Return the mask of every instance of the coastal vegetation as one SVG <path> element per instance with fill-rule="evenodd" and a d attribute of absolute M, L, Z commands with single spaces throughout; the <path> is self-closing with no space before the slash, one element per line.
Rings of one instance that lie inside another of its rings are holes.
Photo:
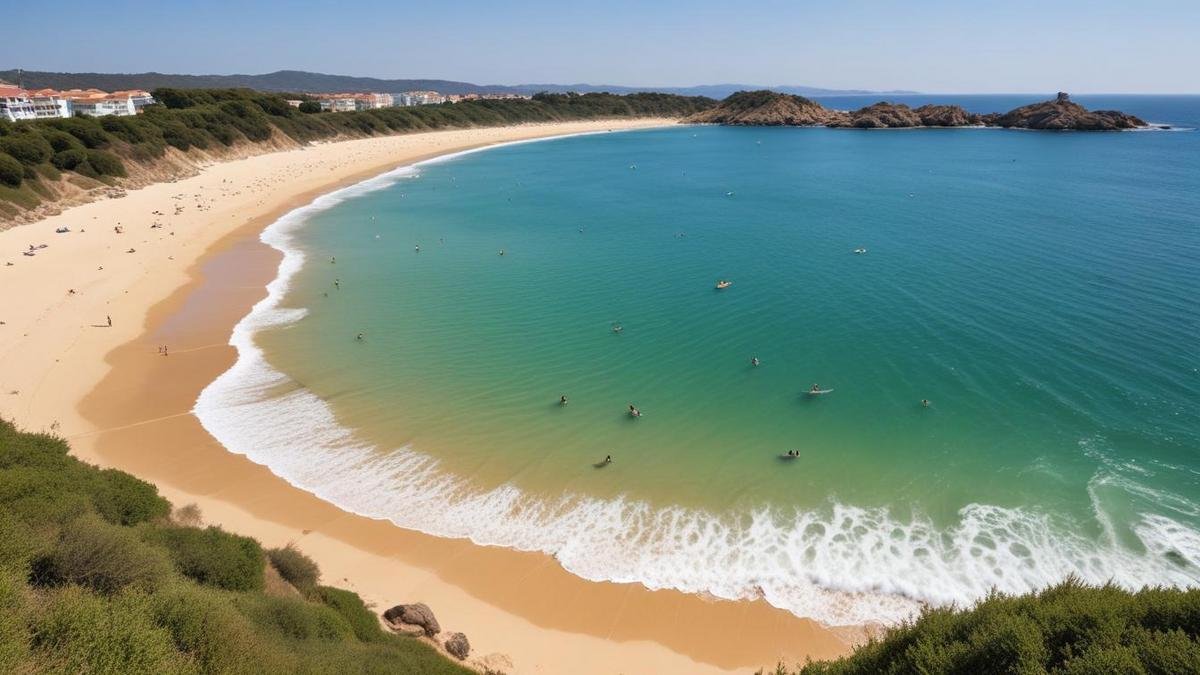
<path fill-rule="evenodd" d="M 887 673 L 956 673 L 1171 674 L 1200 673 L 1200 589 L 1146 588 L 1135 593 L 1110 585 L 1095 588 L 1070 579 L 1040 592 L 1020 596 L 992 595 L 971 609 L 929 608 L 912 623 L 893 628 L 840 660 L 808 663 L 796 671 L 796 675 L 849 675 Z M 781 665 L 775 673 L 787 675 L 789 671 Z"/>
<path fill-rule="evenodd" d="M 317 565 L 292 545 L 264 553 L 259 542 L 212 527 L 196 527 L 199 515 L 194 507 L 175 510 L 151 485 L 120 471 L 99 469 L 69 456 L 66 442 L 53 436 L 18 432 L 9 422 L 0 421 L 0 672 L 125 673 L 469 673 L 422 642 L 383 630 L 376 614 L 353 592 L 320 585 Z"/>
<path fill-rule="evenodd" d="M 303 95 L 269 94 L 246 89 L 162 89 L 152 92 L 158 105 L 148 106 L 142 114 L 128 117 L 81 117 L 7 122 L 0 119 L 0 219 L 25 215 L 32 209 L 85 191 L 135 186 L 175 177 L 192 170 L 185 157 L 217 158 L 233 153 L 294 146 L 310 142 L 455 128 L 484 127 L 526 123 L 645 117 L 681 117 L 715 105 L 712 99 L 652 93 L 628 94 L 538 94 L 529 99 L 487 99 L 421 106 L 384 108 L 342 113 L 321 112 L 315 102 Z M 293 107 L 287 100 L 301 100 L 300 107 Z"/>

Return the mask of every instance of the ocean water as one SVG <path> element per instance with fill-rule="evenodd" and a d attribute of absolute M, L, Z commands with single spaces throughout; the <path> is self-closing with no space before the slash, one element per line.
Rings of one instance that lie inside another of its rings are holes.
<path fill-rule="evenodd" d="M 994 589 L 1022 593 L 1074 574 L 1095 583 L 1196 585 L 1200 575 L 1200 132 L 1056 133 L 972 129 L 884 131 L 680 127 L 514 144 L 420 164 L 321 198 L 270 227 L 263 239 L 287 253 L 270 295 L 234 331 L 240 361 L 202 394 L 195 412 L 223 444 L 343 508 L 429 533 L 548 553 L 579 576 L 766 601 L 831 624 L 904 619 L 925 603 L 968 603 Z M 1121 108 L 1179 127 L 1200 114 L 1171 97 Z M 815 383 L 834 391 L 818 398 L 804 393 Z"/>

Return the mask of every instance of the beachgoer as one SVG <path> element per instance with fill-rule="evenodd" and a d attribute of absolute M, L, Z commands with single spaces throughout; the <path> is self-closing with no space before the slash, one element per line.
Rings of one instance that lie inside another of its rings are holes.
<path fill-rule="evenodd" d="M 921 404 L 923 407 L 928 408 L 930 405 L 930 401 L 927 399 L 922 399 Z"/>
<path fill-rule="evenodd" d="M 751 362 L 752 366 L 756 367 L 760 365 L 760 360 L 756 357 L 752 357 Z"/>
<path fill-rule="evenodd" d="M 560 398 L 559 404 L 562 405 L 566 405 L 568 401 L 566 395 L 561 395 Z"/>
<path fill-rule="evenodd" d="M 112 321 L 111 317 L 112 316 L 106 315 L 107 325 L 108 327 L 112 327 Z"/>
<path fill-rule="evenodd" d="M 364 334 L 360 332 L 361 333 L 357 333 L 356 340 L 360 341 L 364 340 Z"/>
<path fill-rule="evenodd" d="M 340 280 L 336 278 L 335 278 L 334 282 L 335 288 L 339 289 L 340 291 Z"/>
<path fill-rule="evenodd" d="M 817 393 L 821 391 L 820 387 L 818 384 L 814 383 L 811 388 L 809 392 L 816 393 Z"/>
<path fill-rule="evenodd" d="M 608 464 L 612 462 L 612 458 L 611 455 L 606 455 L 606 457 L 604 461 L 605 464 Z"/>

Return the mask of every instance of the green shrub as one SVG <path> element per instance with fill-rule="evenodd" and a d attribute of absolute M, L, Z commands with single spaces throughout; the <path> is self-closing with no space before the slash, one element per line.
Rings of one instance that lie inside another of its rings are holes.
<path fill-rule="evenodd" d="M 15 673 L 23 670 L 18 666 L 26 659 L 29 649 L 29 639 L 26 622 L 29 609 L 24 585 L 20 580 L 20 576 L 8 570 L 0 569 L 0 673 Z"/>
<path fill-rule="evenodd" d="M 333 608 L 299 599 L 273 597 L 260 594 L 243 594 L 236 598 L 235 602 L 243 613 L 258 627 L 281 638 L 292 640 L 344 641 L 354 639 L 354 631 L 347 621 Z"/>
<path fill-rule="evenodd" d="M 101 150 L 87 150 L 88 164 L 100 175 L 122 177 L 126 175 L 124 166 L 119 158 L 108 152 Z"/>
<path fill-rule="evenodd" d="M 61 120 L 54 120 L 46 122 L 56 128 L 65 131 L 80 140 L 86 148 L 93 149 L 106 147 L 109 143 L 109 137 L 95 117 L 75 117 Z"/>
<path fill-rule="evenodd" d="M 306 100 L 301 102 L 298 108 L 299 112 L 309 114 L 316 113 L 320 113 L 322 109 L 318 101 Z"/>
<path fill-rule="evenodd" d="M 32 166 L 48 161 L 53 152 L 49 143 L 39 135 L 28 133 L 23 134 L 13 134 L 0 138 L 0 152 L 4 152 L 17 160 L 23 165 Z"/>
<path fill-rule="evenodd" d="M 388 636 L 382 630 L 379 619 L 375 612 L 368 608 L 359 595 L 350 591 L 321 585 L 318 590 L 318 596 L 323 603 L 334 610 L 346 620 L 359 640 L 365 642 L 377 642 Z"/>
<path fill-rule="evenodd" d="M 224 592 L 185 584 L 180 584 L 163 589 L 153 597 L 155 621 L 169 632 L 178 649 L 192 659 L 202 672 L 239 672 L 247 670 L 247 664 L 258 664 L 258 672 L 286 672 L 293 669 L 271 644 L 261 636 L 256 626 L 236 608 Z"/>
<path fill-rule="evenodd" d="M 177 568 L 186 576 L 202 584 L 235 591 L 262 590 L 264 581 L 264 554 L 258 542 L 251 538 L 228 533 L 214 526 L 203 529 L 170 526 L 150 531 L 147 536 L 150 540 L 160 542 L 166 546 Z"/>
<path fill-rule="evenodd" d="M 64 527 L 57 543 L 45 559 L 35 565 L 35 579 L 43 585 L 69 583 L 82 585 L 104 594 L 111 594 L 131 586 L 151 591 L 170 575 L 170 565 L 162 550 L 144 542 L 130 529 L 112 525 L 93 515 L 85 515 Z"/>
<path fill-rule="evenodd" d="M 25 577 L 28 573 L 30 564 L 37 553 L 46 543 L 28 524 L 11 513 L 4 507 L 0 505 L 0 543 L 0 575 L 6 572 L 12 572 Z"/>
<path fill-rule="evenodd" d="M 49 594 L 32 627 L 32 645 L 54 672 L 69 673 L 164 673 L 184 673 L 190 670 L 187 661 L 176 650 L 169 633 L 154 623 L 150 597 L 140 592 L 125 593 L 109 598 L 98 596 L 76 586 L 66 586 Z"/>
<path fill-rule="evenodd" d="M 1038 593 L 1015 597 L 992 595 L 970 610 L 928 609 L 913 623 L 891 629 L 881 638 L 860 646 L 849 656 L 834 661 L 810 663 L 799 671 L 804 674 L 911 673 L 1200 673 L 1200 632 L 1195 631 L 1200 605 L 1200 589 L 1145 589 L 1134 594 L 1113 586 L 1090 587 L 1072 579 Z"/>
<path fill-rule="evenodd" d="M 166 518 L 170 512 L 170 503 L 159 495 L 155 486 L 124 472 L 113 469 L 106 469 L 95 474 L 94 486 L 91 491 L 96 509 L 109 522 L 122 525 L 131 525 L 157 519 Z"/>
<path fill-rule="evenodd" d="M 87 162 L 87 154 L 85 150 L 81 149 L 69 149 L 57 153 L 52 157 L 51 161 L 53 165 L 61 170 L 76 170 L 77 167 Z"/>
<path fill-rule="evenodd" d="M 55 153 L 77 149 L 81 150 L 85 147 L 82 142 L 67 132 L 52 128 L 40 129 L 41 136 L 48 142 Z"/>
<path fill-rule="evenodd" d="M 320 570 L 315 562 L 301 552 L 294 545 L 290 543 L 281 548 L 268 549 L 267 555 L 271 564 L 280 575 L 293 586 L 306 595 L 315 590 L 320 578 Z"/>
<path fill-rule="evenodd" d="M 10 187 L 19 187 L 24 179 L 23 167 L 19 161 L 10 155 L 4 153 L 0 153 L 0 185 L 6 185 Z"/>

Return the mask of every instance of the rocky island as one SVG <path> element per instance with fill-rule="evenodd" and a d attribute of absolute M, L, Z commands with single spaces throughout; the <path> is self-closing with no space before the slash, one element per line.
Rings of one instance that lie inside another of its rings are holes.
<path fill-rule="evenodd" d="M 835 128 L 896 128 L 981 126 L 1051 130 L 1108 131 L 1147 127 L 1146 123 L 1137 117 L 1117 111 L 1090 111 L 1071 100 L 1068 94 L 1060 92 L 1054 100 L 1024 106 L 1005 113 L 978 114 L 969 112 L 957 105 L 924 105 L 914 109 L 902 103 L 881 102 L 853 111 L 832 110 L 804 97 L 767 91 L 736 92 L 714 107 L 686 117 L 683 122 L 752 126 L 821 126 Z"/>

